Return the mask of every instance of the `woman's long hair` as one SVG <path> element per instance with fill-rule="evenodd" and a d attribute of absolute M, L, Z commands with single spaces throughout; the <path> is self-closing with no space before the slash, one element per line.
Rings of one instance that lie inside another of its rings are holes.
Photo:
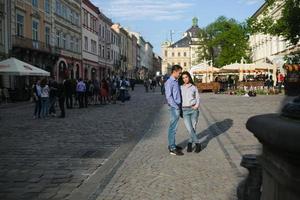
<path fill-rule="evenodd" d="M 189 72 L 188 71 L 184 71 L 184 73 L 183 71 L 179 79 L 179 84 L 182 85 L 184 84 L 183 77 L 183 75 L 187 75 L 189 78 L 189 83 L 193 85 L 195 85 L 193 80 Z"/>

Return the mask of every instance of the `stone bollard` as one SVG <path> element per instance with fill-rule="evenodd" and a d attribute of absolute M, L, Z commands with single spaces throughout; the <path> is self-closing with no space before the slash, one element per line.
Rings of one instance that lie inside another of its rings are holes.
<path fill-rule="evenodd" d="M 257 156 L 255 155 L 250 154 L 248 155 L 244 155 L 241 162 L 241 166 L 247 168 L 249 172 L 248 177 L 239 184 L 237 191 L 238 200 L 260 200 L 261 192 L 262 174 L 262 170 L 260 165 L 258 161 L 257 160 Z"/>
<path fill-rule="evenodd" d="M 293 103 L 289 103 L 284 108 L 281 115 L 277 114 L 270 114 L 255 116 L 249 119 L 246 125 L 247 129 L 250 130 L 263 146 L 263 150 L 262 155 L 258 157 L 258 160 L 261 165 L 263 173 L 262 174 L 262 191 L 261 200 L 300 200 L 300 95 Z"/>

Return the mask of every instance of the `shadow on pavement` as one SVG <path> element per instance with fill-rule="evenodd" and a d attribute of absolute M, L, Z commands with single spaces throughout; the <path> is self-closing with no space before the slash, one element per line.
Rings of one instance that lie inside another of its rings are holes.
<path fill-rule="evenodd" d="M 206 148 L 209 142 L 214 138 L 224 133 L 228 130 L 233 126 L 233 120 L 231 119 L 225 119 L 225 120 L 217 122 L 211 125 L 206 129 L 199 133 L 197 135 L 200 141 L 202 148 L 201 148 L 202 150 Z M 187 147 L 188 139 L 178 144 L 180 146 L 183 148 Z"/>

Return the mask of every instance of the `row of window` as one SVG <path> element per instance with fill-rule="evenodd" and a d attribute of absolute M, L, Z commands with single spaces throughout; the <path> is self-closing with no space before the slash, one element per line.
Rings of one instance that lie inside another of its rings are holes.
<path fill-rule="evenodd" d="M 97 42 L 95 40 L 91 39 L 90 42 L 91 40 L 90 44 L 91 42 L 91 52 L 95 54 L 97 54 Z M 84 49 L 87 51 L 89 51 L 89 46 L 88 37 L 85 36 L 84 39 Z"/>
<path fill-rule="evenodd" d="M 77 52 L 80 52 L 80 48 L 79 46 L 80 40 L 77 38 L 61 32 L 57 30 L 56 35 L 56 46 L 62 48 Z M 24 35 L 24 15 L 18 14 L 17 15 L 17 24 L 16 35 L 19 36 L 23 37 Z M 32 21 L 32 40 L 34 41 L 38 41 L 40 40 L 39 35 L 39 21 L 34 19 Z M 50 27 L 46 25 L 45 30 L 45 41 L 46 45 L 50 45 L 51 31 Z"/>
<path fill-rule="evenodd" d="M 83 25 L 86 27 L 90 28 L 92 31 L 97 32 L 97 26 L 96 28 L 97 18 L 90 13 L 86 10 L 82 11 L 84 12 L 83 15 Z"/>
<path fill-rule="evenodd" d="M 181 52 L 178 52 L 177 55 L 179 57 L 183 56 L 182 55 Z M 168 57 L 168 52 L 166 49 L 165 53 L 165 57 Z M 187 57 L 187 53 L 185 51 L 183 54 L 184 57 Z M 173 51 L 172 53 L 172 57 L 175 57 L 175 53 Z"/>
<path fill-rule="evenodd" d="M 98 54 L 97 51 L 97 42 L 95 40 L 91 39 L 90 41 L 91 51 L 92 53 L 97 54 L 102 58 L 109 59 L 107 60 L 112 60 L 116 61 L 118 58 L 118 53 L 115 51 L 109 48 L 106 49 L 106 52 L 105 50 L 105 46 L 100 44 L 99 43 Z M 87 51 L 89 51 L 89 41 L 88 37 L 85 36 L 84 39 L 84 49 Z"/>
<path fill-rule="evenodd" d="M 56 45 L 57 47 L 72 51 L 79 53 L 81 52 L 80 45 L 80 39 L 72 36 L 68 34 L 64 33 L 61 31 L 57 30 L 56 33 Z"/>
<path fill-rule="evenodd" d="M 68 6 L 65 4 L 60 1 L 62 0 L 56 0 L 56 14 L 57 14 L 70 22 L 75 25 L 80 26 L 80 20 L 79 14 L 72 9 Z"/>
<path fill-rule="evenodd" d="M 178 63 L 171 62 L 173 63 L 168 63 L 168 66 L 172 66 L 176 64 L 184 67 L 187 67 L 187 63 L 186 62 L 182 63 L 178 62 Z"/>

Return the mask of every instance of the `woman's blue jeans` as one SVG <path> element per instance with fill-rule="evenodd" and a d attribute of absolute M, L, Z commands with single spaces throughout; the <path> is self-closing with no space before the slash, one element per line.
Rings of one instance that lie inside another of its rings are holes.
<path fill-rule="evenodd" d="M 41 100 L 41 115 L 43 116 L 40 116 L 44 118 L 48 116 L 49 108 L 49 98 L 47 97 L 42 97 Z"/>
<path fill-rule="evenodd" d="M 196 110 L 192 108 L 183 108 L 183 117 L 185 125 L 190 135 L 189 143 L 198 143 L 199 141 L 196 134 L 196 128 L 198 121 L 199 114 L 199 110 L 198 109 Z"/>

